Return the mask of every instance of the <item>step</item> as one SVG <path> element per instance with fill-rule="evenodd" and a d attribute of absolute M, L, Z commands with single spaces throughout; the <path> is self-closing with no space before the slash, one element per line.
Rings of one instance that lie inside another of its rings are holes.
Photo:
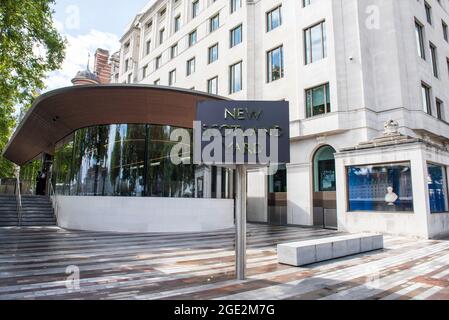
<path fill-rule="evenodd" d="M 16 223 L 0 223 L 0 227 L 16 227 L 19 225 Z"/>
<path fill-rule="evenodd" d="M 17 221 L 18 219 L 18 217 L 2 217 L 1 219 L 0 217 L 0 221 Z"/>
<path fill-rule="evenodd" d="M 16 218 L 18 217 L 17 214 L 1 214 L 0 217 L 0 221 L 1 219 L 12 218 Z"/>
<path fill-rule="evenodd" d="M 52 213 L 50 214 L 22 214 L 22 218 L 41 218 L 54 217 L 54 214 Z"/>
<path fill-rule="evenodd" d="M 21 226 L 24 227 L 43 226 L 56 226 L 56 223 L 22 223 Z"/>

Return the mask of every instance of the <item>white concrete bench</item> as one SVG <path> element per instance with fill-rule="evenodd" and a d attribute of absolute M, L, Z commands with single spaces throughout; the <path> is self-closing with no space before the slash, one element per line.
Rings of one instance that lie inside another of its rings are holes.
<path fill-rule="evenodd" d="M 295 266 L 301 266 L 352 255 L 376 250 L 383 249 L 383 235 L 377 234 L 354 234 L 350 235 L 346 235 L 310 240 L 301 241 L 292 243 L 278 244 L 277 249 L 278 259 L 279 263 Z"/>

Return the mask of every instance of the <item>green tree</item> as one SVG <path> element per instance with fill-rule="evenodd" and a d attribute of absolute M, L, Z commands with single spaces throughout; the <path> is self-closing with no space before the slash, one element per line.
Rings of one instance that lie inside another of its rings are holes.
<path fill-rule="evenodd" d="M 66 43 L 55 28 L 52 18 L 54 0 L 1 0 L 0 11 L 0 144 L 0 155 L 3 151 L 15 125 L 14 112 L 16 106 L 27 106 L 31 105 L 37 92 L 44 88 L 44 80 L 48 72 L 59 69 L 64 59 Z M 13 165 L 0 156 L 0 170 L 0 176 L 12 176 Z"/>

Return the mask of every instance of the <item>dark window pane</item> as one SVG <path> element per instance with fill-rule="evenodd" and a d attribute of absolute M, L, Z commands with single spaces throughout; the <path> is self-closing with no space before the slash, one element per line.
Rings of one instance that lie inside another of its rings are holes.
<path fill-rule="evenodd" d="M 349 211 L 355 211 L 409 212 L 413 211 L 413 199 L 411 173 L 410 163 L 402 163 L 400 164 L 385 164 L 366 166 L 352 166 L 347 169 L 349 192 Z"/>
<path fill-rule="evenodd" d="M 445 168 L 437 165 L 429 164 L 428 167 L 428 185 L 429 195 L 430 209 L 432 213 L 439 212 L 445 212 L 448 210 L 447 203 L 447 185 Z"/>

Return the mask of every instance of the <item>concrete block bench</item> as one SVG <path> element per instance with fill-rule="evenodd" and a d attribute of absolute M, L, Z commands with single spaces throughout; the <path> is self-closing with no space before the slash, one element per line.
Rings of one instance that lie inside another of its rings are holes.
<path fill-rule="evenodd" d="M 383 249 L 383 235 L 377 234 L 352 234 L 318 239 L 301 241 L 292 243 L 278 244 L 277 249 L 278 259 L 279 263 L 295 266 L 301 266 L 352 255 L 376 250 Z"/>

